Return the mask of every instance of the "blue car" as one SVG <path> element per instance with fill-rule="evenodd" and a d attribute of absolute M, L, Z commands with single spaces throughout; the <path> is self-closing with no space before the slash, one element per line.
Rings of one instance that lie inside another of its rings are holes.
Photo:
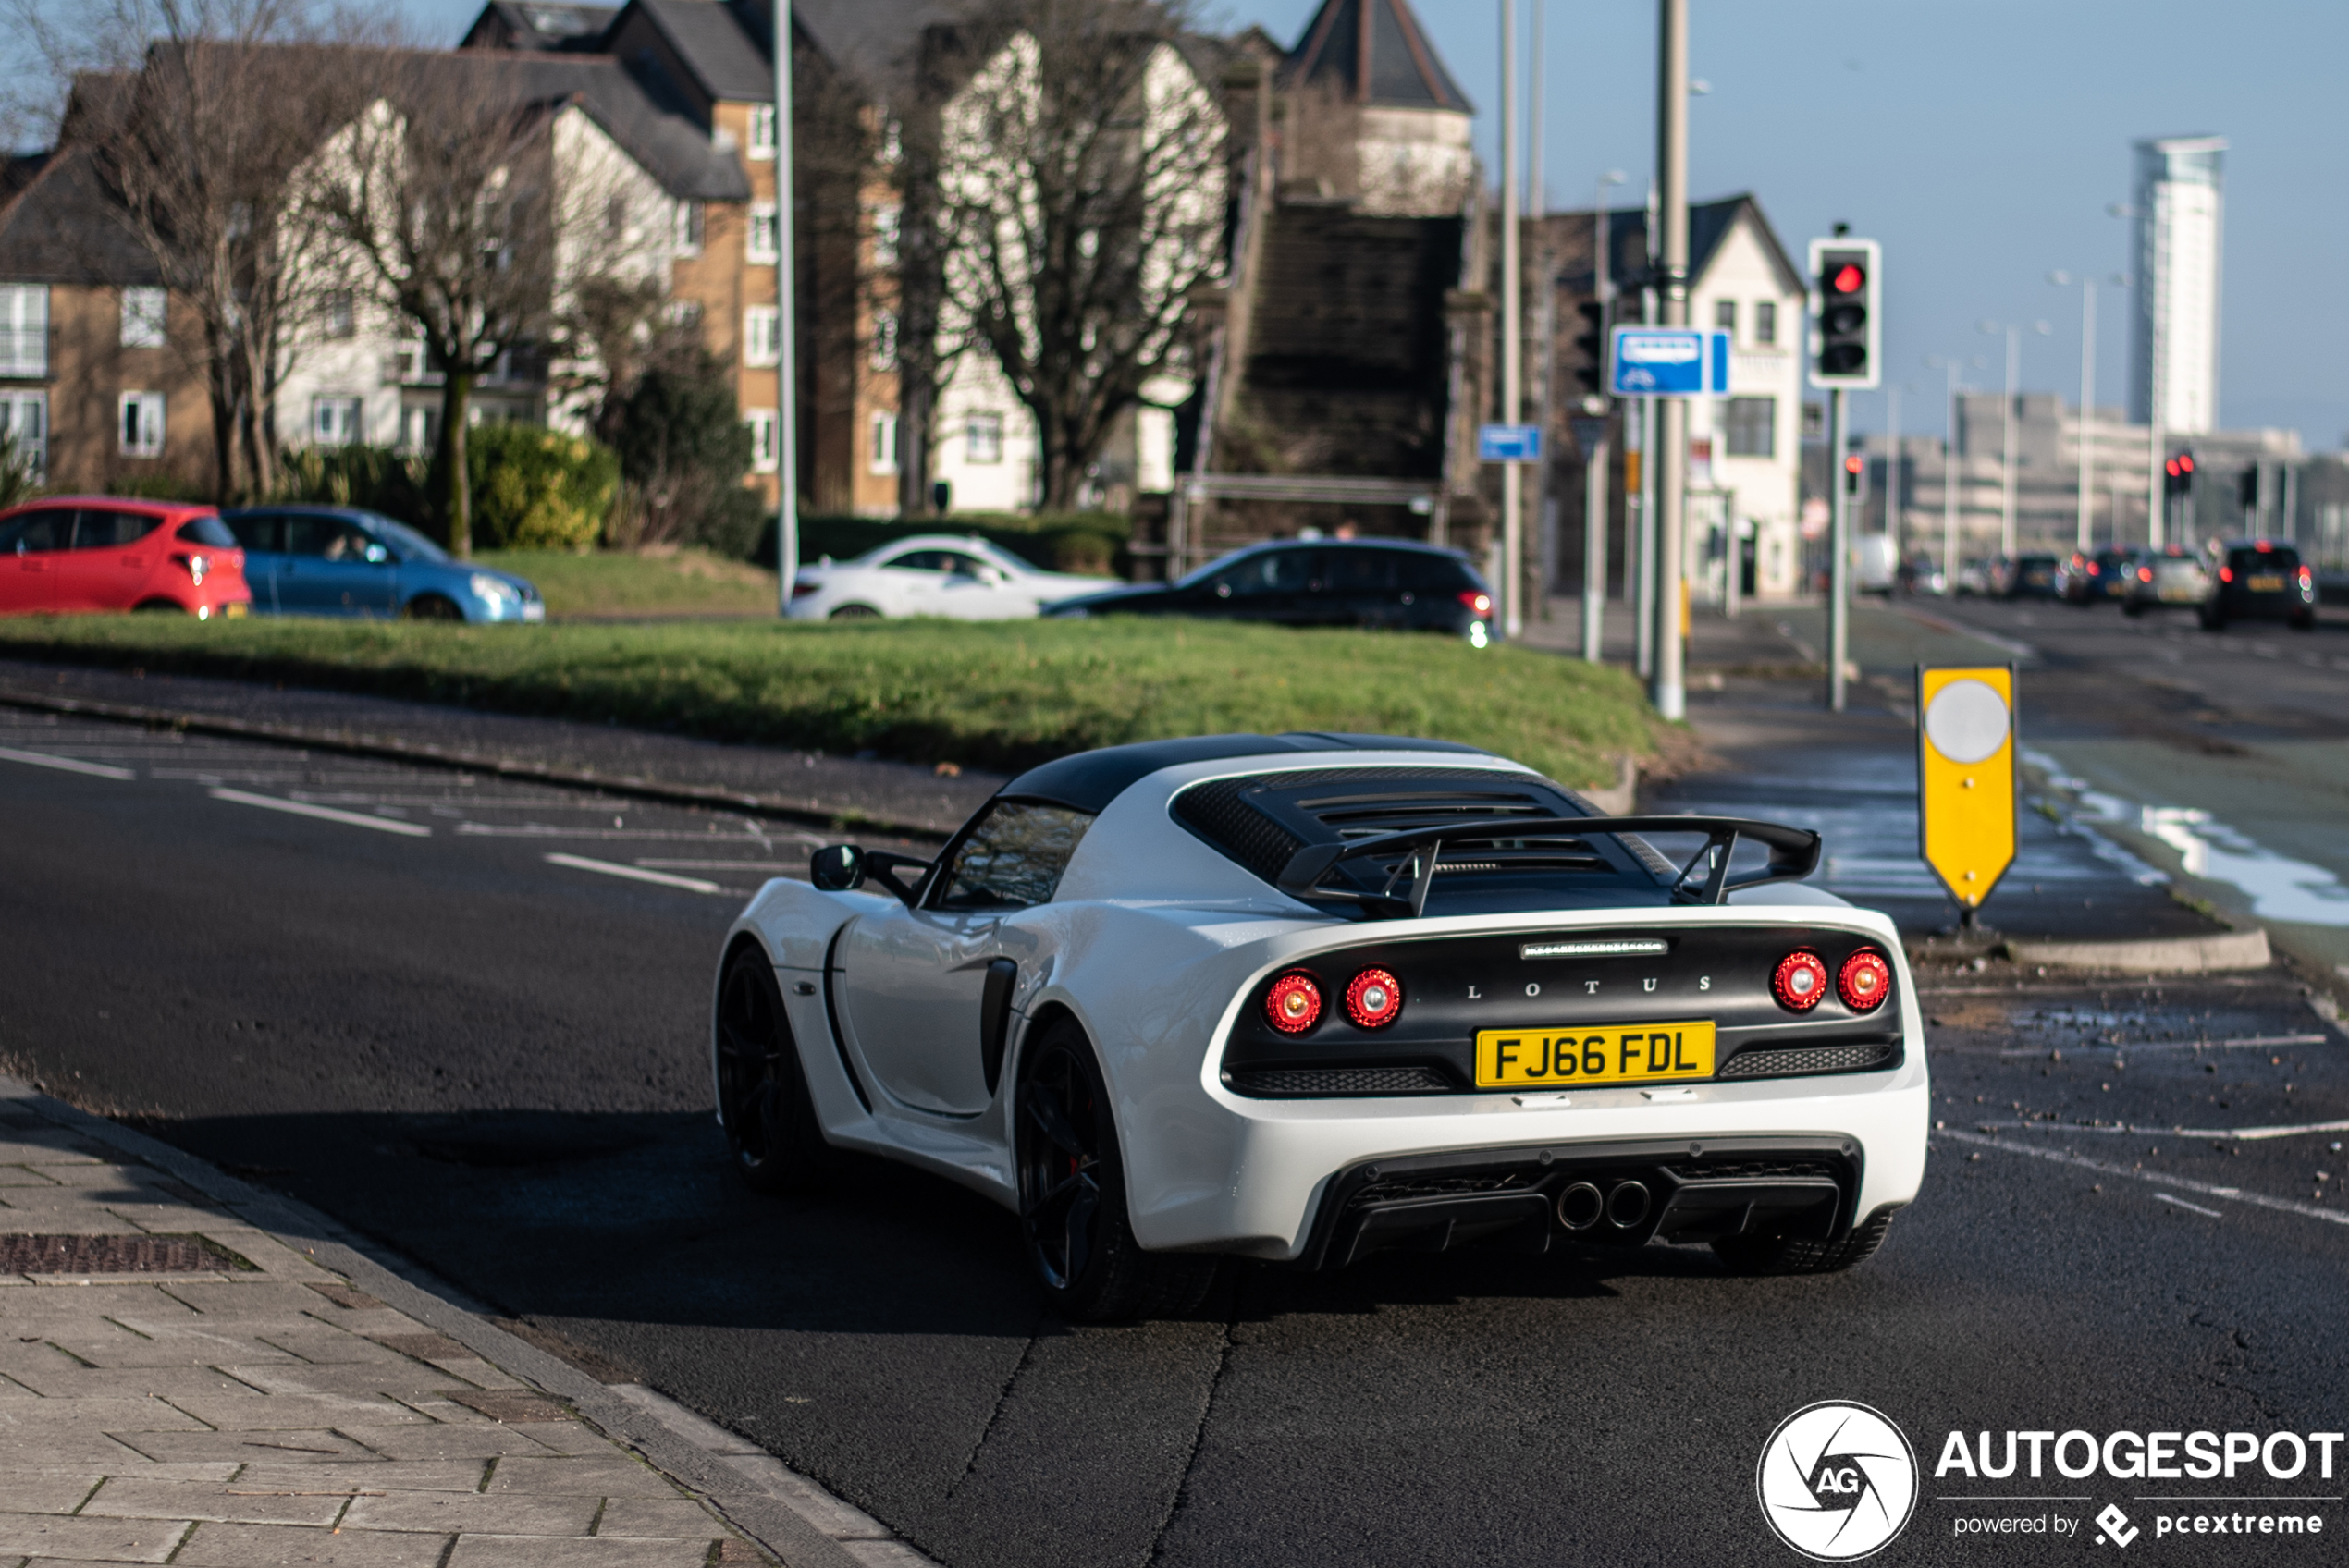
<path fill-rule="evenodd" d="M 386 517 L 360 508 L 281 504 L 224 511 L 222 517 L 246 552 L 245 577 L 252 594 L 252 613 L 371 618 L 400 617 L 473 622 L 543 622 L 546 605 L 536 587 L 522 577 L 458 560 L 416 531 Z"/>

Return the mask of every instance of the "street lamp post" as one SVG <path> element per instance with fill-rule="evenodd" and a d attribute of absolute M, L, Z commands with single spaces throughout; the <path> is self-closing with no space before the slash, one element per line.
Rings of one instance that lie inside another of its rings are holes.
<path fill-rule="evenodd" d="M 1948 375 L 1945 407 L 1945 444 L 1943 464 L 1943 501 L 1944 518 L 1942 567 L 1946 592 L 1954 597 L 1959 562 L 1958 455 L 1956 438 L 1960 360 L 1956 358 L 1929 357 L 1926 361 L 1929 368 L 1943 368 Z"/>
<path fill-rule="evenodd" d="M 790 0 L 776 0 L 772 44 L 775 102 L 774 158 L 778 343 L 776 451 L 778 461 L 777 559 L 779 584 L 779 615 L 787 615 L 794 592 L 799 534 L 796 489 L 794 220 L 793 154 L 793 35 Z"/>
<path fill-rule="evenodd" d="M 1518 183 L 1518 135 L 1515 73 L 1516 14 L 1514 0 L 1500 0 L 1501 46 L 1502 190 L 1501 420 L 1510 425 L 1519 423 L 1522 414 L 1520 310 L 1521 304 L 1519 209 Z M 1499 571 L 1504 635 L 1513 640 L 1520 633 L 1522 464 L 1513 461 L 1502 465 L 1502 558 Z"/>
<path fill-rule="evenodd" d="M 1599 438 L 1585 448 L 1584 544 L 1581 646 L 1583 659 L 1595 665 L 1602 658 L 1607 570 L 1609 450 L 1605 434 L 1607 405 L 1603 393 L 1587 398 L 1586 412 L 1598 420 Z M 1607 203 L 1609 187 L 1621 184 L 1626 177 L 1619 171 L 1610 171 L 1598 177 L 1593 222 L 1594 290 L 1599 307 L 1597 350 L 1602 361 L 1602 387 L 1612 323 L 1611 225 Z"/>
<path fill-rule="evenodd" d="M 2093 546 L 2094 461 L 2093 444 L 2097 324 L 2096 297 L 2097 279 L 2084 274 L 2080 279 L 2083 289 L 2083 317 L 2078 467 L 2078 514 L 2076 529 L 2076 549 L 2085 554 Z M 2071 282 L 2071 275 L 2060 270 L 2048 274 L 2050 283 L 2063 287 Z M 2111 535 L 2116 545 L 2119 538 L 2119 520 L 2117 514 L 2112 518 Z"/>
<path fill-rule="evenodd" d="M 1979 324 L 1979 330 L 1993 335 L 2003 332 L 2007 339 L 2005 397 L 2002 409 L 2003 434 L 2001 524 L 2001 557 L 2011 563 L 2018 554 L 2017 492 L 2017 427 L 2014 410 L 2020 388 L 2020 342 L 2023 329 L 2020 325 L 1986 320 Z M 2044 336 L 2052 330 L 2046 322 L 2035 323 L 2033 329 Z"/>
<path fill-rule="evenodd" d="M 1659 0 L 1658 170 L 1661 188 L 1661 291 L 1664 325 L 1688 325 L 1689 208 L 1688 203 L 1688 0 Z M 1685 717 L 1683 580 L 1689 404 L 1683 398 L 1661 398 L 1655 584 L 1659 622 L 1650 700 L 1667 721 Z"/>

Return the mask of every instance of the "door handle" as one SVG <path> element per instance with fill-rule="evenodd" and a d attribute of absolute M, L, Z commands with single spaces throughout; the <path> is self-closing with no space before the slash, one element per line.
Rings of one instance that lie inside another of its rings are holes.
<path fill-rule="evenodd" d="M 1011 1009 L 1017 977 L 1017 963 L 1007 958 L 997 958 L 988 964 L 981 997 L 980 1047 L 985 1082 L 990 1096 L 997 1090 L 1009 1035 Z"/>

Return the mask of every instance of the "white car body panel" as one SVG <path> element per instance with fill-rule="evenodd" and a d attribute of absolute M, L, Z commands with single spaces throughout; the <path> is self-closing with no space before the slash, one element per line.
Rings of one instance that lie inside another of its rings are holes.
<path fill-rule="evenodd" d="M 910 913 L 887 894 L 827 892 L 786 879 L 767 883 L 734 924 L 723 950 L 754 939 L 776 966 L 818 1118 L 830 1143 L 901 1160 L 953 1179 L 1016 1210 L 1012 1108 L 1021 1044 L 1031 1021 L 1065 1010 L 1092 1041 L 1113 1104 L 1135 1236 L 1145 1248 L 1231 1251 L 1273 1261 L 1304 1254 L 1323 1187 L 1343 1168 L 1392 1157 L 1643 1139 L 1691 1140 L 1798 1134 L 1862 1150 L 1859 1217 L 1912 1200 L 1922 1181 L 1929 1112 L 1926 1055 L 1914 985 L 1891 920 L 1801 883 L 1746 888 L 1723 904 L 1601 908 L 1363 922 L 1334 917 L 1277 892 L 1176 821 L 1169 803 L 1183 788 L 1210 778 L 1333 767 L 1476 767 L 1531 777 L 1519 765 L 1482 754 L 1357 750 L 1236 757 L 1166 767 L 1128 787 L 1099 815 L 1069 860 L 1052 901 L 995 915 Z M 1486 933 L 1777 926 L 1843 931 L 1876 943 L 1893 970 L 1903 1050 L 1891 1070 L 1523 1096 L 1499 1091 L 1321 1099 L 1246 1097 L 1221 1081 L 1224 1046 L 1254 990 L 1275 972 L 1332 949 Z M 989 1095 L 978 1072 L 978 972 L 997 955 L 1018 962 L 1011 1039 L 996 1090 Z M 884 997 L 876 959 L 923 955 L 936 973 Z M 825 966 L 837 938 L 832 988 L 828 1006 Z"/>
<path fill-rule="evenodd" d="M 822 620 L 845 608 L 863 608 L 890 619 L 927 616 L 972 620 L 1034 618 L 1043 605 L 1121 585 L 1114 578 L 1043 571 L 988 541 L 966 535 L 935 534 L 909 537 L 870 552 L 855 560 L 800 567 L 795 582 L 799 585 L 788 610 L 789 619 Z M 974 572 L 910 569 L 893 564 L 910 557 L 933 557 L 943 554 L 984 569 Z"/>

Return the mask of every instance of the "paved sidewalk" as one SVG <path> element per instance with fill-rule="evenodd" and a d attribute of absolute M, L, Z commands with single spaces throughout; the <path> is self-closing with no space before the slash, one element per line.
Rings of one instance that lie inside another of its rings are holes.
<path fill-rule="evenodd" d="M 135 1133 L 0 1079 L 0 1564 L 136 1562 L 235 1568 L 273 1562 L 462 1568 L 556 1564 L 595 1568 L 684 1568 L 735 1562 L 876 1568 L 923 1562 L 885 1530 L 747 1444 L 641 1387 L 606 1388 L 333 1238 L 329 1221 Z M 253 1224 L 254 1208 L 292 1228 Z"/>

